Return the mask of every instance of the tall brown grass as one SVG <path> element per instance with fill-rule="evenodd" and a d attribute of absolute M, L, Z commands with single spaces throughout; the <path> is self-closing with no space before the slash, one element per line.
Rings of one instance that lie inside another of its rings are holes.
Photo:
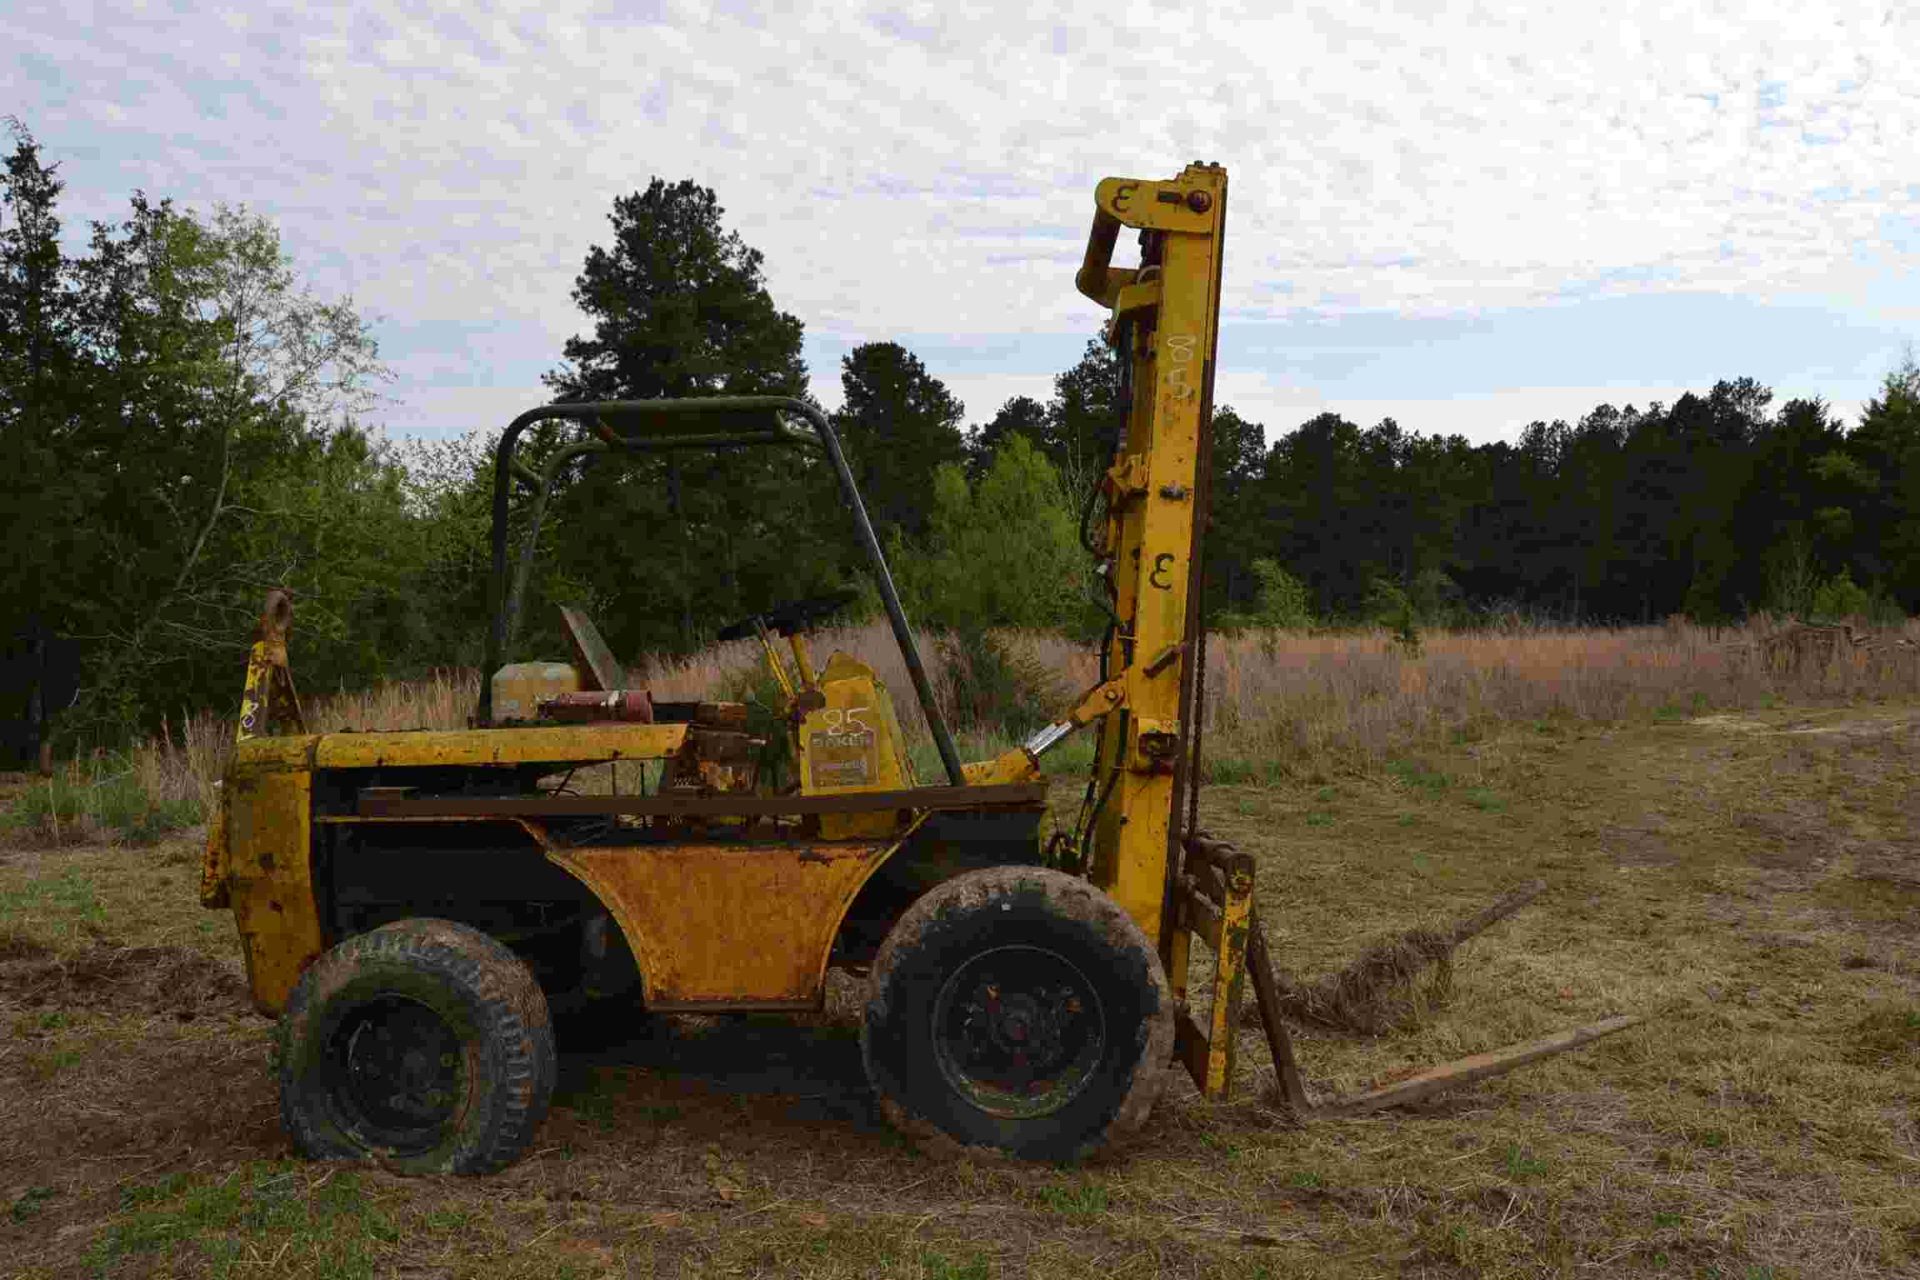
<path fill-rule="evenodd" d="M 1782 625 L 1764 617 L 1737 628 L 1705 628 L 1676 619 L 1659 626 L 1611 629 L 1428 633 L 1415 656 L 1386 632 L 1309 635 L 1269 632 L 1209 637 L 1205 727 L 1216 752 L 1289 766 L 1323 761 L 1363 768 L 1418 742 L 1448 736 L 1473 738 L 1499 722 L 1572 721 L 1604 724 L 1644 715 L 1678 716 L 1791 702 L 1920 694 L 1920 653 L 1895 647 L 1846 651 L 1792 668 L 1766 662 L 1764 640 Z M 1920 621 L 1911 621 L 1887 638 L 1920 641 Z"/>
<path fill-rule="evenodd" d="M 1422 742 L 1477 737 L 1502 722 L 1616 722 L 1635 716 L 1683 716 L 1790 702 L 1920 695 L 1920 653 L 1892 642 L 1920 645 L 1920 619 L 1881 633 L 1884 647 L 1846 650 L 1790 669 L 1765 661 L 1766 640 L 1784 624 L 1762 617 L 1738 627 L 1708 629 L 1677 620 L 1649 628 L 1426 633 L 1416 655 L 1387 632 L 1251 631 L 1208 637 L 1205 724 L 1209 756 L 1238 762 L 1242 775 L 1277 777 L 1308 769 L 1369 769 Z M 425 679 L 309 698 L 303 705 L 311 732 L 463 727 L 475 703 L 478 673 L 443 669 Z M 205 812 L 232 747 L 232 717 L 204 711 L 174 723 L 132 750 L 126 768 L 153 805 Z M 643 659 L 629 675 L 663 700 L 711 697 L 748 685 L 762 658 L 757 642 L 720 644 L 693 656 Z M 811 640 L 819 659 L 839 649 L 871 665 L 890 689 L 910 740 L 925 739 L 928 728 L 889 628 L 877 623 L 821 630 Z M 1097 662 L 1091 650 L 1052 633 L 1000 632 L 1004 650 L 1024 667 L 1045 673 L 1060 696 L 1052 714 L 1097 679 Z M 951 685 L 944 646 L 922 636 L 922 654 L 942 703 Z M 98 791 L 105 766 L 99 759 L 65 765 L 69 789 Z M 955 724 L 968 746 L 996 741 L 996 725 Z"/>

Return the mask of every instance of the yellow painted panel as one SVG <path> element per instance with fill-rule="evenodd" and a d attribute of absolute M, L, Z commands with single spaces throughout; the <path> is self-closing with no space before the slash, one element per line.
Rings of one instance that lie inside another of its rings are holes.
<path fill-rule="evenodd" d="M 989 760 L 970 762 L 963 765 L 963 774 L 968 785 L 987 785 L 1012 784 L 1031 781 L 1041 777 L 1041 771 L 1033 756 L 1023 747 L 1017 746 Z"/>
<path fill-rule="evenodd" d="M 895 790 L 915 785 L 903 748 L 898 720 L 886 691 L 869 667 L 843 653 L 835 653 L 818 681 L 823 705 L 808 712 L 799 730 L 798 752 L 802 794 L 810 795 L 875 790 Z"/>
<path fill-rule="evenodd" d="M 798 759 L 802 793 L 809 795 L 901 789 L 915 785 L 898 720 L 887 691 L 868 666 L 839 651 L 831 657 L 817 684 L 825 703 L 807 714 L 798 731 Z M 901 823 L 894 813 L 822 815 L 820 832 L 825 839 L 879 838 L 897 832 Z"/>
<path fill-rule="evenodd" d="M 315 735 L 288 735 L 250 738 L 236 743 L 229 765 L 229 773 L 235 776 L 254 775 L 292 770 L 307 770 L 311 769 L 313 747 L 320 739 Z"/>
<path fill-rule="evenodd" d="M 738 1005 L 816 1006 L 821 1001 L 827 959 L 835 931 L 854 894 L 895 841 L 786 846 L 692 845 L 555 849 L 548 855 L 592 888 L 620 924 L 640 965 L 649 1007 L 660 1009 Z"/>
<path fill-rule="evenodd" d="M 226 779 L 227 889 L 240 935 L 254 1004 L 264 1012 L 276 1013 L 283 1007 L 302 971 L 322 952 L 323 944 L 312 884 L 309 840 L 310 774 L 301 771 L 241 773 L 236 771 Z"/>
<path fill-rule="evenodd" d="M 314 754 L 314 768 L 347 768 L 392 765 L 468 765 L 538 763 L 576 763 L 665 758 L 679 749 L 687 734 L 686 724 L 654 725 L 602 724 L 544 728 L 382 732 L 325 735 L 319 741 Z"/>

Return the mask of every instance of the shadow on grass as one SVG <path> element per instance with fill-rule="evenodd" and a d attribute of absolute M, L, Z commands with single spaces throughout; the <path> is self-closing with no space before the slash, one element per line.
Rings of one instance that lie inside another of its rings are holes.
<path fill-rule="evenodd" d="M 801 1124 L 833 1123 L 876 1132 L 885 1128 L 863 1068 L 857 1028 L 764 1014 L 628 1017 L 622 1026 L 603 1027 L 595 1047 L 571 1052 L 563 1039 L 555 1105 L 572 1108 L 591 1120 L 611 1111 L 603 1095 L 622 1094 L 621 1110 L 636 1108 L 654 1120 L 698 1119 L 704 1112 L 736 1119 L 744 1106 L 759 1114 L 769 1111 Z"/>

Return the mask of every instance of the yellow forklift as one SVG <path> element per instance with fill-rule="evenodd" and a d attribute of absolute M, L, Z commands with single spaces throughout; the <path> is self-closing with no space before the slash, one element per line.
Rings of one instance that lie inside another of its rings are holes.
<path fill-rule="evenodd" d="M 287 661 L 291 603 L 272 594 L 251 650 L 237 743 L 208 836 L 201 901 L 235 915 L 255 1006 L 278 1019 L 275 1059 L 283 1121 L 298 1150 L 313 1158 L 380 1158 L 402 1171 L 483 1172 L 508 1164 L 530 1143 L 555 1083 L 555 1015 L 819 1010 L 831 965 L 866 976 L 863 1061 L 886 1116 L 905 1131 L 1040 1159 L 1074 1159 L 1145 1120 L 1177 1060 L 1210 1099 L 1228 1095 L 1245 976 L 1275 1061 L 1276 1104 L 1298 1116 L 1393 1104 L 1574 1046 L 1630 1023 L 1623 1018 L 1447 1067 L 1370 1094 L 1312 1104 L 1295 1065 L 1284 1018 L 1303 993 L 1272 965 L 1254 911 L 1253 860 L 1196 828 L 1204 661 L 1196 568 L 1207 517 L 1208 453 L 1227 180 L 1221 167 L 1195 163 L 1170 180 L 1103 180 L 1078 288 L 1112 312 L 1108 332 L 1122 359 L 1124 418 L 1088 524 L 1112 621 L 1099 648 L 1100 681 L 1058 720 L 998 759 L 960 760 L 846 458 L 829 420 L 809 403 L 771 396 L 558 404 L 528 410 L 506 427 L 495 452 L 490 628 L 479 705 L 467 730 L 307 733 Z M 740 703 L 663 701 L 629 684 L 588 617 L 563 608 L 568 661 L 513 661 L 540 526 L 557 480 L 579 459 L 745 447 L 806 449 L 832 469 L 946 776 L 929 786 L 916 779 L 890 694 L 868 666 L 841 652 L 817 667 L 805 635 L 846 597 L 776 604 L 728 630 L 759 638 L 784 702 L 774 733 L 786 735 L 795 781 L 783 787 L 762 765 L 767 741 Z M 1099 737 L 1078 820 L 1043 847 L 1043 754 L 1086 725 Z M 560 442 L 536 469 L 517 457 L 520 439 L 538 423 Z M 1214 956 L 1203 999 L 1188 998 L 1194 939 Z M 1111 265 L 1122 227 L 1141 232 L 1138 267 Z M 1522 890 L 1454 932 L 1456 942 L 1538 890 Z M 580 788 L 594 772 L 645 779 L 641 787 Z"/>

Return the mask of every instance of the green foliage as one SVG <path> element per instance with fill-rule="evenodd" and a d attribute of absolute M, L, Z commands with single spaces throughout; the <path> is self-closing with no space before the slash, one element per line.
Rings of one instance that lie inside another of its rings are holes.
<path fill-rule="evenodd" d="M 1208 756 L 1203 758 L 1202 767 L 1205 782 L 1211 785 L 1242 785 L 1256 782 L 1260 775 L 1258 762 L 1241 758 Z"/>
<path fill-rule="evenodd" d="M 569 338 L 564 349 L 569 365 L 547 379 L 567 399 L 646 398 L 708 394 L 805 393 L 805 369 L 800 354 L 802 323 L 777 309 L 764 284 L 763 255 L 726 228 L 715 192 L 686 179 L 672 185 L 655 176 L 646 190 L 615 198 L 611 215 L 612 247 L 592 246 L 574 288 L 573 299 L 594 324 L 592 335 Z"/>
<path fill-rule="evenodd" d="M 1850 571 L 1843 569 L 1840 573 L 1820 584 L 1813 592 L 1808 609 L 1810 619 L 1834 620 L 1867 615 L 1874 606 L 1869 592 L 1854 583 Z"/>
<path fill-rule="evenodd" d="M 762 661 L 752 667 L 734 671 L 723 680 L 718 695 L 721 700 L 743 702 L 747 708 L 747 733 L 765 743 L 758 751 L 756 761 L 760 783 L 777 791 L 795 776 L 791 727 L 784 714 L 787 706 L 786 695 L 763 657 Z"/>
<path fill-rule="evenodd" d="M 32 922 L 37 930 L 68 938 L 78 932 L 97 936 L 107 919 L 93 882 L 77 870 L 69 868 L 55 876 L 31 880 L 16 890 L 0 891 L 0 925 L 17 926 Z"/>
<path fill-rule="evenodd" d="M 1048 407 L 1042 449 L 1062 479 L 1068 493 L 1078 500 L 1091 489 L 1098 475 L 1110 464 L 1119 426 L 1120 412 L 1120 361 L 1103 337 L 1090 340 L 1079 362 L 1055 378 L 1055 395 Z"/>
<path fill-rule="evenodd" d="M 537 574 L 522 612 L 529 630 L 518 655 L 565 652 L 554 605 L 576 603 L 594 615 L 616 656 L 632 659 L 651 651 L 695 649 L 720 627 L 768 604 L 821 593 L 843 578 L 855 555 L 851 528 L 824 460 L 790 449 L 758 448 L 717 453 L 602 456 L 580 461 L 561 477 L 543 528 Z M 546 379 L 563 399 L 679 397 L 721 394 L 808 395 L 800 320 L 778 309 L 765 285 L 762 255 L 723 225 L 724 210 L 708 187 L 654 178 L 646 189 L 614 200 L 611 244 L 591 247 L 572 295 L 594 327 L 565 343 L 567 364 Z M 554 427 L 531 432 L 522 456 L 536 466 L 576 430 Z M 514 511 L 515 530 L 525 529 L 524 504 Z"/>
<path fill-rule="evenodd" d="M 1305 630 L 1315 623 L 1310 608 L 1310 596 L 1306 587 L 1276 560 L 1260 556 L 1253 561 L 1249 569 L 1258 585 L 1252 608 L 1246 612 L 1226 611 L 1217 616 L 1217 625 L 1222 630 L 1265 628 Z"/>
<path fill-rule="evenodd" d="M 920 1261 L 925 1272 L 926 1280 L 988 1280 L 991 1274 L 990 1261 L 985 1254 L 975 1253 L 964 1260 L 956 1261 L 937 1251 L 929 1251 L 921 1255 Z"/>
<path fill-rule="evenodd" d="M 35 782 L 17 795 L 7 809 L 0 812 L 0 828 L 49 832 L 65 827 L 71 829 L 87 827 L 108 832 L 132 844 L 149 843 L 173 831 L 193 826 L 204 820 L 198 798 L 173 800 L 149 795 L 136 776 L 131 760 L 119 753 L 97 755 L 84 764 L 71 765 Z"/>
<path fill-rule="evenodd" d="M 1538 1176 L 1547 1172 L 1549 1166 L 1545 1160 L 1535 1157 L 1524 1148 L 1516 1144 L 1509 1144 L 1506 1149 L 1503 1162 L 1508 1179 L 1519 1181 Z"/>
<path fill-rule="evenodd" d="M 998 731 L 1019 739 L 1052 720 L 1067 695 L 1056 674 L 1040 662 L 1011 648 L 1005 637 L 973 624 L 942 635 L 936 642 L 943 669 L 942 703 L 956 730 Z"/>
<path fill-rule="evenodd" d="M 924 535 L 942 470 L 962 463 L 967 455 L 959 425 L 964 407 L 939 380 L 930 376 L 919 359 L 895 342 L 862 344 L 843 359 L 842 381 L 844 404 L 834 421 L 854 469 L 870 519 L 883 540 L 896 533 L 915 539 Z"/>
<path fill-rule="evenodd" d="M 927 541 L 920 549 L 896 541 L 889 555 L 903 594 L 916 620 L 958 630 L 980 630 L 995 626 L 1057 628 L 1087 636 L 1095 627 L 1090 560 L 1078 543 L 1076 521 L 1053 465 L 1023 437 L 1015 434 L 997 451 L 987 472 L 972 485 L 959 465 L 943 465 L 935 474 Z"/>
<path fill-rule="evenodd" d="M 1411 597 L 1398 583 L 1383 577 L 1375 577 L 1370 581 L 1368 594 L 1363 606 L 1363 613 L 1367 620 L 1392 631 L 1395 644 L 1408 656 L 1418 656 L 1422 645 L 1417 613 Z"/>
<path fill-rule="evenodd" d="M 1763 559 L 1766 588 L 1764 599 L 1767 608 L 1778 616 L 1807 616 L 1818 581 L 1810 544 L 1801 525 L 1789 525 L 1786 535 L 1765 550 Z"/>
<path fill-rule="evenodd" d="M 1422 625 L 1439 626 L 1453 626 L 1462 624 L 1468 616 L 1459 586 L 1448 573 L 1436 565 L 1430 565 L 1418 570 L 1407 589 L 1407 597 L 1416 618 Z"/>
<path fill-rule="evenodd" d="M 40 1213 L 47 1202 L 57 1194 L 53 1187 L 44 1185 L 34 1185 L 26 1187 L 10 1206 L 10 1218 L 16 1224 L 23 1223 Z"/>
<path fill-rule="evenodd" d="M 1431 794 L 1445 790 L 1452 785 L 1453 778 L 1443 772 L 1430 770 L 1417 762 L 1405 760 L 1392 760 L 1386 766 L 1388 774 L 1409 786 L 1416 787 Z"/>
<path fill-rule="evenodd" d="M 975 431 L 968 441 L 968 472 L 970 478 L 976 479 L 990 467 L 997 450 L 1013 435 L 1021 435 L 1033 446 L 1044 450 L 1049 440 L 1050 411 L 1048 406 L 1026 396 L 1015 396 L 1006 401 L 989 422 Z"/>
<path fill-rule="evenodd" d="M 0 463 L 11 500 L 0 504 L 0 535 L 13 550 L 0 574 L 4 632 L 23 614 L 38 614 L 57 632 L 84 638 L 82 701 L 66 718 L 68 732 L 110 737 L 165 710 L 231 699 L 248 628 L 268 585 L 295 584 L 310 618 L 365 634 L 382 606 L 364 571 L 334 555 L 340 536 L 375 544 L 406 523 L 395 500 L 378 510 L 379 491 L 396 492 L 400 476 L 355 424 L 383 371 L 366 327 L 347 302 L 319 299 L 299 283 L 270 223 L 241 209 L 219 206 L 205 218 L 135 195 L 125 222 L 96 225 L 84 253 L 70 258 L 60 248 L 56 202 L 60 190 L 25 131 L 18 131 L 2 193 L 15 221 L 0 232 Z M 381 550 L 380 578 L 404 572 L 405 557 L 397 548 Z M 309 672 L 326 680 L 339 671 L 321 656 Z"/>
<path fill-rule="evenodd" d="M 1051 1185 L 1040 1188 L 1040 1199 L 1053 1212 L 1076 1217 L 1098 1217 L 1109 1209 L 1109 1196 L 1105 1187 L 1093 1182 L 1076 1185 Z"/>

